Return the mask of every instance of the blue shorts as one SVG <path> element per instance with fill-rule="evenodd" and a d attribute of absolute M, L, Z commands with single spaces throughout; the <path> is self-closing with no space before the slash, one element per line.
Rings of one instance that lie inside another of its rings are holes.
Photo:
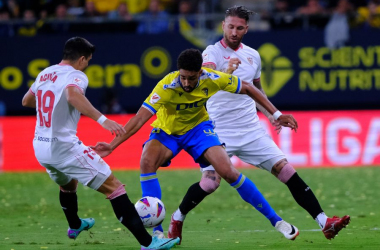
<path fill-rule="evenodd" d="M 200 164 L 200 168 L 208 167 L 210 164 L 203 159 L 202 154 L 210 147 L 223 145 L 225 144 L 221 143 L 217 135 L 213 129 L 214 127 L 211 121 L 206 121 L 201 123 L 183 135 L 169 135 L 162 130 L 158 128 L 154 128 L 151 133 L 149 138 L 144 144 L 154 139 L 157 140 L 173 152 L 173 158 L 183 149 L 192 156 L 195 162 Z M 162 167 L 170 166 L 170 160 L 162 166 Z"/>

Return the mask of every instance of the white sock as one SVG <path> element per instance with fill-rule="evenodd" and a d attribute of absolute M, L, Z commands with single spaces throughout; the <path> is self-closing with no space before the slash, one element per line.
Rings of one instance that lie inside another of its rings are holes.
<path fill-rule="evenodd" d="M 324 212 L 323 212 L 319 214 L 318 215 L 315 219 L 318 224 L 321 228 L 322 229 L 324 228 L 328 217 L 326 216 Z"/>
<path fill-rule="evenodd" d="M 178 221 L 182 221 L 183 222 L 186 216 L 187 215 L 183 215 L 179 209 L 179 208 L 174 212 L 173 217 L 173 219 Z"/>

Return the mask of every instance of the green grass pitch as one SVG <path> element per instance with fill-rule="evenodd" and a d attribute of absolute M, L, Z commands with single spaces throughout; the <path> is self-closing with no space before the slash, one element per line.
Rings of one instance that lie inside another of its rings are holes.
<path fill-rule="evenodd" d="M 286 186 L 278 181 L 271 175 L 262 170 L 242 169 L 243 173 L 253 180 L 280 216 L 300 229 L 300 236 L 294 241 L 289 241 L 276 231 L 264 217 L 242 200 L 236 191 L 224 182 L 216 192 L 208 197 L 188 215 L 184 225 L 183 243 L 175 249 L 215 249 L 219 250 L 244 249 L 380 249 L 380 167 L 362 167 L 358 168 L 298 169 L 299 174 L 311 187 L 328 216 L 350 214 L 352 223 L 331 241 L 325 239 L 317 224 L 293 199 Z M 60 207 L 58 197 L 59 187 L 50 180 L 46 173 L 1 173 L 0 178 L 0 250 L 59 249 L 101 250 L 122 249 L 140 249 L 137 241 L 116 219 L 109 201 L 101 194 L 80 185 L 78 189 L 79 211 L 80 217 L 94 217 L 97 223 L 91 230 L 83 232 L 76 241 L 68 239 L 66 232 L 68 226 Z M 159 170 L 158 174 L 163 192 L 163 201 L 166 207 L 166 218 L 162 224 L 167 230 L 171 213 L 177 208 L 188 187 L 200 179 L 200 172 L 196 170 L 179 170 L 173 171 Z M 125 184 L 130 199 L 135 203 L 141 196 L 138 171 L 118 171 L 114 174 Z"/>

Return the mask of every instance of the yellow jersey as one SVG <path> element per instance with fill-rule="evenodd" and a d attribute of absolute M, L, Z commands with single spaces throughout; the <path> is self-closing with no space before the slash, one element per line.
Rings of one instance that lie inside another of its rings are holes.
<path fill-rule="evenodd" d="M 159 82 L 145 101 L 142 106 L 147 109 L 153 114 L 157 114 L 157 118 L 151 125 L 156 128 L 160 128 L 168 134 L 179 135 L 184 134 L 202 122 L 209 120 L 209 116 L 204 105 L 209 98 L 216 93 L 221 90 L 233 93 L 239 93 L 242 86 L 242 82 L 238 77 L 207 68 L 202 68 L 203 71 L 193 92 L 185 92 L 182 88 L 180 80 L 179 71 L 175 71 L 167 75 Z"/>

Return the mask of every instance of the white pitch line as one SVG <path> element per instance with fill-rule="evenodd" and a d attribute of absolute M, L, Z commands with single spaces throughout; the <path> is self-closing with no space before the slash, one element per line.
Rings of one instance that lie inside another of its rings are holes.
<path fill-rule="evenodd" d="M 277 230 L 249 230 L 239 231 L 235 230 L 233 231 L 227 231 L 230 233 L 249 233 L 266 232 L 264 233 L 271 232 L 277 232 Z M 299 229 L 300 232 L 319 232 L 322 230 L 320 229 L 309 229 L 301 230 Z M 208 233 L 211 231 L 192 231 L 186 230 L 186 232 L 195 233 Z M 380 230 L 380 228 L 372 228 L 374 229 L 369 229 L 372 230 Z M 343 229 L 346 231 L 350 231 L 351 230 L 347 228 Z"/>

